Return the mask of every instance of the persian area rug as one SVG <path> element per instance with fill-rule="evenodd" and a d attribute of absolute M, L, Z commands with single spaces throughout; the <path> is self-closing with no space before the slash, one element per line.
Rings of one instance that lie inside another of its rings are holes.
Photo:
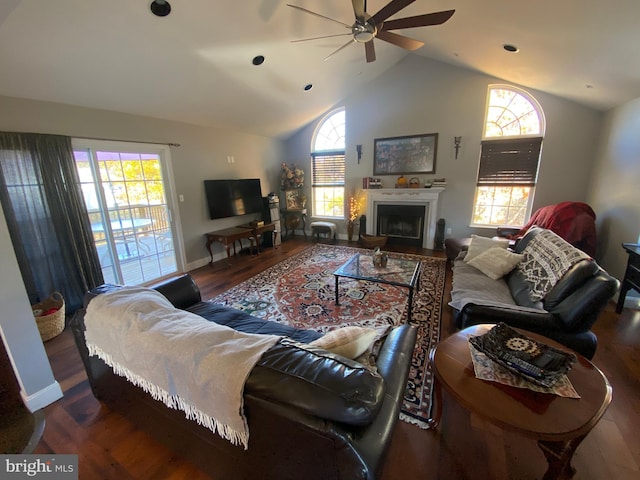
<path fill-rule="evenodd" d="M 275 321 L 299 328 L 313 329 L 323 333 L 343 326 L 352 325 L 376 327 L 402 324 L 407 317 L 408 288 L 340 278 L 339 285 L 339 295 L 340 305 L 335 306 L 335 279 L 333 272 L 356 253 L 372 254 L 371 250 L 319 244 L 281 262 L 209 301 L 243 310 L 257 317 Z M 429 353 L 439 340 L 441 312 L 443 302 L 446 263 L 445 259 L 406 254 L 392 253 L 392 257 L 422 260 L 419 285 L 414 294 L 412 322 L 417 328 L 418 335 L 401 415 L 402 420 L 426 429 L 431 407 L 433 376 L 429 363 Z"/>

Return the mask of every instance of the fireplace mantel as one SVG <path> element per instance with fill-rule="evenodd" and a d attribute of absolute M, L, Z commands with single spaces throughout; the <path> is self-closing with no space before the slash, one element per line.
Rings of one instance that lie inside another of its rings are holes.
<path fill-rule="evenodd" d="M 391 188 L 379 189 L 371 189 L 365 190 L 367 197 L 367 226 L 366 233 L 369 235 L 376 235 L 377 229 L 377 209 L 378 205 L 418 205 L 425 206 L 425 216 L 423 240 L 423 248 L 433 249 L 435 236 L 438 212 L 438 204 L 439 196 L 445 189 L 441 187 L 432 187 L 414 189 L 410 188 L 402 189 Z"/>

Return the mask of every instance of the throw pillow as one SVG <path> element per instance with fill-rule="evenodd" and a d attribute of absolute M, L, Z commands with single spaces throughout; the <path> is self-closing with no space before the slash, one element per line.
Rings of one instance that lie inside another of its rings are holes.
<path fill-rule="evenodd" d="M 472 239 L 469 245 L 468 251 L 464 259 L 467 263 L 475 257 L 483 252 L 492 248 L 501 248 L 506 250 L 509 245 L 509 239 L 494 239 L 471 234 Z"/>
<path fill-rule="evenodd" d="M 493 247 L 481 253 L 468 262 L 469 265 L 479 270 L 487 276 L 495 280 L 500 278 L 513 270 L 523 259 L 524 255 L 515 253 L 499 247 Z"/>
<path fill-rule="evenodd" d="M 318 347 L 351 359 L 355 359 L 364 353 L 370 347 L 378 333 L 376 329 L 354 326 L 347 326 L 328 332 L 322 337 L 310 343 L 309 345 Z"/>

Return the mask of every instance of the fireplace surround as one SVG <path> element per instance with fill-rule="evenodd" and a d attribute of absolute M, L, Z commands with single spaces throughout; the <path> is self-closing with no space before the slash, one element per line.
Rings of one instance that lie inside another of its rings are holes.
<path fill-rule="evenodd" d="M 421 235 L 416 235 L 415 225 L 401 219 L 396 219 L 397 224 L 394 228 L 392 235 L 401 235 L 404 229 L 410 238 L 421 237 L 421 244 L 415 244 L 424 248 L 433 249 L 438 215 L 438 206 L 439 196 L 445 189 L 440 187 L 414 189 L 410 188 L 402 189 L 370 189 L 365 191 L 367 196 L 367 220 L 368 218 L 366 233 L 370 235 L 378 235 L 380 231 L 380 225 L 378 211 L 381 205 L 385 209 L 390 206 L 400 207 L 405 206 L 424 207 L 424 219 L 422 223 L 422 230 Z"/>

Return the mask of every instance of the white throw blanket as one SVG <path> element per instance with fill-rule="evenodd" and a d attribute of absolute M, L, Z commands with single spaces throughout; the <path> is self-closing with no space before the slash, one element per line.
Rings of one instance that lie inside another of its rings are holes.
<path fill-rule="evenodd" d="M 271 335 L 246 334 L 212 322 L 189 312 L 177 309 L 158 291 L 141 287 L 123 287 L 94 297 L 89 304 L 85 317 L 87 347 L 91 355 L 96 355 L 112 367 L 115 373 L 124 377 L 170 407 L 184 411 L 187 417 L 208 428 L 235 445 L 242 444 L 247 450 L 249 431 L 243 409 L 243 391 L 245 382 L 251 370 L 265 351 L 278 341 L 280 337 Z"/>

